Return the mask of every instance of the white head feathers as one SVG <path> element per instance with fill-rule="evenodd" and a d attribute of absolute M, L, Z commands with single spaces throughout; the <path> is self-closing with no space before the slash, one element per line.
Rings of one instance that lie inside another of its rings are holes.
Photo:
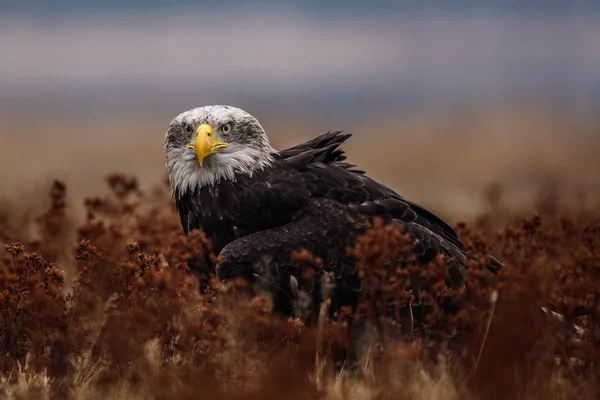
<path fill-rule="evenodd" d="M 213 185 L 222 180 L 228 180 L 235 181 L 238 174 L 250 175 L 271 165 L 274 160 L 273 155 L 276 151 L 271 145 L 265 131 L 257 120 L 253 116 L 241 109 L 228 106 L 215 105 L 196 108 L 183 113 L 172 120 L 165 136 L 165 149 L 166 165 L 173 195 L 179 197 L 184 193 L 199 187 Z M 200 167 L 195 151 L 187 146 L 191 139 L 185 128 L 189 125 L 194 129 L 201 124 L 209 124 L 213 130 L 218 139 L 228 143 L 228 147 L 206 158 Z M 219 130 L 226 124 L 230 125 L 231 131 L 225 135 Z"/>

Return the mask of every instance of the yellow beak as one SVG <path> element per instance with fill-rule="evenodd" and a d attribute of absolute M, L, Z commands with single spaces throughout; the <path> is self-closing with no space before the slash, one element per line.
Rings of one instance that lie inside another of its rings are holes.
<path fill-rule="evenodd" d="M 187 147 L 195 150 L 198 160 L 200 166 L 202 166 L 205 158 L 217 152 L 221 149 L 227 147 L 228 143 L 223 142 L 213 137 L 213 132 L 212 127 L 208 124 L 202 124 L 197 127 L 195 136 L 187 146 Z"/>

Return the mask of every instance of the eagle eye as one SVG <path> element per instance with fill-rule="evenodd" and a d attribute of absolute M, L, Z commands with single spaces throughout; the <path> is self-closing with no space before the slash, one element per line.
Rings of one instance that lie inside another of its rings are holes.
<path fill-rule="evenodd" d="M 226 135 L 230 133 L 231 129 L 231 128 L 230 124 L 226 124 L 222 126 L 221 131 L 222 133 Z"/>
<path fill-rule="evenodd" d="M 193 130 L 193 129 L 192 125 L 188 124 L 187 123 L 184 129 L 186 133 L 187 136 L 190 136 L 192 134 Z"/>

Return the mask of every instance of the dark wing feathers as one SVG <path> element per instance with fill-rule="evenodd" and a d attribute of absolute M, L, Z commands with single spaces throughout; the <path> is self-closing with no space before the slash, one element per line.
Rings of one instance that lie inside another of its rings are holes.
<path fill-rule="evenodd" d="M 356 265 L 346 253 L 346 248 L 352 246 L 355 238 L 369 226 L 368 218 L 339 206 L 336 202 L 318 198 L 310 205 L 296 214 L 290 223 L 244 236 L 226 245 L 219 255 L 220 260 L 216 273 L 222 280 L 240 276 L 254 282 L 259 279 L 268 283 L 277 310 L 289 314 L 293 295 L 290 284 L 290 275 L 300 279 L 302 272 L 292 258 L 293 252 L 302 249 L 308 250 L 315 256 L 323 260 L 323 270 L 334 273 L 335 289 L 334 300 L 339 302 L 335 307 L 342 305 L 355 306 L 361 289 L 360 282 L 356 273 Z M 321 299 L 315 297 L 312 304 L 320 304 Z M 312 296 L 320 295 L 320 290 L 314 290 Z M 320 285 L 320 279 L 315 279 L 314 285 Z"/>
<path fill-rule="evenodd" d="M 298 167 L 300 167 L 314 163 L 322 163 L 329 164 L 340 158 L 341 150 L 338 149 L 337 144 L 330 144 L 323 147 L 303 151 L 285 158 L 285 161 L 289 164 Z"/>
<path fill-rule="evenodd" d="M 221 259 L 219 270 L 221 277 L 226 278 L 233 272 L 233 276 L 242 275 L 247 275 L 252 272 L 253 265 L 256 260 L 255 255 L 289 258 L 292 251 L 304 248 L 314 251 L 316 256 L 322 256 L 332 248 L 331 244 L 337 239 L 342 239 L 335 248 L 336 251 L 345 250 L 345 246 L 352 243 L 342 238 L 352 239 L 348 234 L 359 230 L 363 230 L 369 225 L 366 217 L 357 213 L 352 214 L 331 201 L 323 200 L 317 200 L 296 215 L 290 223 L 244 236 L 228 244 L 219 255 Z M 280 269 L 288 268 L 291 261 L 278 263 Z M 248 247 L 252 249 L 251 253 L 247 252 Z M 290 269 L 288 273 L 298 272 Z M 335 271 L 338 267 L 332 266 Z"/>
<path fill-rule="evenodd" d="M 282 161 L 289 163 L 302 174 L 306 186 L 314 197 L 330 199 L 345 204 L 352 204 L 365 215 L 387 215 L 404 224 L 409 232 L 418 240 L 415 249 L 423 262 L 433 261 L 434 255 L 441 254 L 457 259 L 456 268 L 451 268 L 450 276 L 453 286 L 460 286 L 465 271 L 460 262 L 465 259 L 466 249 L 454 230 L 445 222 L 429 211 L 419 205 L 405 199 L 385 185 L 375 181 L 361 171 L 351 170 L 354 166 L 341 162 L 344 154 L 338 147 L 351 136 L 340 132 L 329 132 L 310 141 L 283 152 Z"/>
<path fill-rule="evenodd" d="M 364 174 L 364 171 L 356 169 L 356 165 L 345 162 L 346 158 L 345 152 L 339 146 L 353 135 L 339 131 L 330 131 L 308 141 L 287 149 L 280 151 L 276 156 L 282 160 L 289 160 L 303 153 L 316 151 L 326 153 L 326 156 L 318 161 L 329 165 L 330 164 L 357 174 Z"/>
<path fill-rule="evenodd" d="M 282 159 L 287 159 L 308 151 L 322 149 L 333 146 L 338 150 L 331 156 L 334 158 L 330 158 L 324 161 L 330 163 L 336 161 L 342 161 L 346 158 L 343 150 L 339 149 L 339 146 L 349 138 L 350 138 L 352 134 L 344 133 L 341 131 L 331 131 L 314 138 L 308 141 L 287 149 L 280 151 L 277 155 Z"/>
<path fill-rule="evenodd" d="M 314 163 L 322 163 L 325 170 L 319 174 L 318 179 L 325 183 L 329 182 L 333 179 L 345 179 L 347 183 L 346 188 L 354 194 L 344 193 L 342 197 L 343 201 L 356 198 L 358 194 L 369 193 L 365 200 L 374 200 L 392 198 L 405 202 L 417 215 L 416 222 L 430 229 L 435 233 L 441 236 L 449 242 L 465 251 L 464 245 L 459 239 L 456 233 L 448 224 L 432 213 L 419 205 L 404 198 L 385 185 L 380 183 L 365 175 L 364 171 L 354 169 L 354 165 L 342 161 L 346 159 L 344 151 L 338 147 L 352 135 L 338 131 L 330 131 L 311 140 L 280 152 L 281 159 L 286 161 L 297 167 L 314 168 Z M 329 194 L 333 197 L 342 195 L 337 187 Z M 344 173 L 349 172 L 351 176 Z"/>
<path fill-rule="evenodd" d="M 416 222 L 421 225 L 428 228 L 462 250 L 467 251 L 463 244 L 459 239 L 455 231 L 445 222 L 434 214 L 417 204 L 404 198 L 397 193 L 381 183 L 377 182 L 365 175 L 361 175 L 362 179 L 368 183 L 369 187 L 373 186 L 378 191 L 382 191 L 383 196 L 399 200 L 407 204 L 415 213 L 417 217 Z"/>

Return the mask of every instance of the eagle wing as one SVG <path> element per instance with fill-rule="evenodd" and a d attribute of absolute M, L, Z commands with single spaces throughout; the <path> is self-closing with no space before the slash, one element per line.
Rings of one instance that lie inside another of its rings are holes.
<path fill-rule="evenodd" d="M 406 203 L 394 199 L 350 205 L 345 205 L 330 199 L 316 198 L 287 224 L 248 235 L 235 240 L 225 246 L 219 255 L 220 260 L 216 272 L 220 279 L 243 277 L 271 294 L 274 300 L 276 309 L 288 315 L 292 313 L 297 295 L 291 282 L 302 278 L 303 271 L 293 259 L 293 251 L 306 250 L 322 261 L 322 270 L 313 282 L 311 305 L 320 304 L 322 299 L 321 278 L 326 275 L 333 283 L 332 310 L 344 306 L 357 307 L 361 286 L 356 259 L 346 250 L 353 247 L 356 239 L 370 228 L 375 217 L 379 217 L 389 222 L 404 226 L 413 238 L 413 252 L 423 267 L 439 254 L 460 259 L 464 257 L 462 253 L 427 228 L 415 223 L 416 215 Z M 460 263 L 450 265 L 448 283 L 455 287 L 461 286 L 464 272 Z M 415 295 L 414 306 L 418 306 L 421 300 L 421 287 L 416 283 L 410 287 Z"/>
<path fill-rule="evenodd" d="M 248 200 L 274 210 L 274 215 L 285 213 L 287 218 L 279 218 L 284 223 L 268 223 L 269 227 L 238 237 L 225 245 L 219 255 L 218 276 L 224 279 L 241 276 L 253 281 L 273 295 L 277 309 L 290 316 L 297 293 L 297 282 L 303 272 L 292 258 L 292 252 L 306 249 L 323 261 L 322 275 L 313 281 L 312 304 L 320 304 L 322 278 L 327 277 L 333 284 L 332 311 L 346 305 L 356 307 L 361 289 L 361 283 L 357 269 L 357 260 L 345 250 L 354 246 L 356 239 L 370 228 L 375 217 L 405 228 L 413 240 L 413 253 L 423 268 L 441 254 L 453 260 L 448 266 L 447 284 L 456 288 L 462 287 L 466 272 L 463 265 L 468 252 L 452 228 L 439 218 L 422 207 L 405 199 L 386 186 L 372 179 L 346 162 L 344 152 L 339 147 L 350 136 L 339 132 L 331 132 L 279 153 L 276 162 L 244 192 Z M 409 287 L 415 296 L 412 306 L 418 306 L 422 298 L 420 283 L 416 281 Z"/>
<path fill-rule="evenodd" d="M 346 180 L 348 190 L 368 194 L 364 201 L 371 201 L 392 198 L 406 203 L 416 214 L 416 223 L 429 229 L 465 252 L 465 247 L 458 237 L 454 229 L 436 215 L 419 205 L 404 198 L 385 185 L 367 176 L 364 171 L 357 169 L 355 165 L 345 162 L 346 158 L 345 152 L 339 147 L 352 136 L 341 131 L 330 131 L 313 139 L 293 147 L 283 150 L 279 154 L 279 158 L 295 165 L 301 169 L 310 169 L 314 164 L 319 163 L 322 171 L 312 173 L 319 175 L 317 182 L 328 183 L 332 177 L 337 176 L 337 180 Z"/>

